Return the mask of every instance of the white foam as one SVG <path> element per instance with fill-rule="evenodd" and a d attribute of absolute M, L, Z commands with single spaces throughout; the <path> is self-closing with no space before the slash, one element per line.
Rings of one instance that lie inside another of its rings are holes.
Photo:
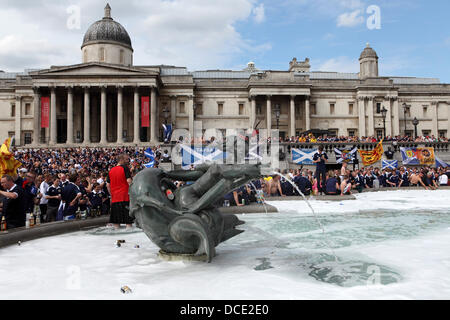
<path fill-rule="evenodd" d="M 450 251 L 447 246 L 450 242 L 448 200 L 450 191 L 397 191 L 386 193 L 370 193 L 357 195 L 357 200 L 328 203 L 313 201 L 314 208 L 333 223 L 325 225 L 326 231 L 334 234 L 340 228 L 350 234 L 353 230 L 358 231 L 359 217 L 348 212 L 357 212 L 359 205 L 365 210 L 378 210 L 393 207 L 399 210 L 438 208 L 442 210 L 447 209 L 447 214 L 430 215 L 431 219 L 441 222 L 429 230 L 422 230 L 423 221 L 410 223 L 415 232 L 409 237 L 378 239 L 372 241 L 352 242 L 336 250 L 337 255 L 343 262 L 342 266 L 332 265 L 336 274 L 348 274 L 351 264 L 365 268 L 383 266 L 401 275 L 398 282 L 387 285 L 365 283 L 351 287 L 344 287 L 320 281 L 309 275 L 309 266 L 327 252 L 326 248 L 307 246 L 320 240 L 320 231 L 314 231 L 314 218 L 295 213 L 297 208 L 307 216 L 307 208 L 301 201 L 271 202 L 289 213 L 251 215 L 239 216 L 248 223 L 243 225 L 244 233 L 218 246 L 217 256 L 211 264 L 199 262 L 164 262 L 157 257 L 158 248 L 142 233 L 121 234 L 120 236 L 79 232 L 27 242 L 0 250 L 0 272 L 5 275 L 0 283 L 0 294 L 3 299 L 348 299 L 447 299 L 450 295 Z M 284 229 L 296 223 L 302 223 L 300 219 L 312 226 L 299 231 Z M 379 228 L 380 217 L 365 221 L 369 227 Z M 125 295 L 120 292 L 120 287 L 128 285 L 134 293 Z M 262 261 L 273 268 L 256 271 L 255 267 L 262 265 Z M 118 239 L 127 240 L 119 249 L 115 244 Z M 331 264 L 326 261 L 316 265 L 326 266 Z M 345 233 L 342 240 L 352 240 Z M 339 219 L 332 218 L 337 214 Z M 277 229 L 272 226 L 278 223 Z"/>

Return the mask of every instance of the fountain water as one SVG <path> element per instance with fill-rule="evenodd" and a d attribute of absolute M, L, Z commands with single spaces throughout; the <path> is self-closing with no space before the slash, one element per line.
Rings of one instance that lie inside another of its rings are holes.
<path fill-rule="evenodd" d="M 335 254 L 334 250 L 330 244 L 329 245 L 327 234 L 326 236 L 325 230 L 316 213 L 312 207 L 310 203 L 305 196 L 294 182 L 284 175 L 278 172 L 274 171 L 273 170 L 273 174 L 277 175 L 283 178 L 291 184 L 303 198 L 312 212 L 318 224 L 322 230 L 322 232 L 326 240 L 325 242 L 326 246 L 330 249 L 334 257 L 336 262 L 338 262 L 338 258 Z"/>
<path fill-rule="evenodd" d="M 265 201 L 265 198 L 260 199 L 262 200 L 262 203 L 264 207 L 266 214 L 268 213 Z M 250 181 L 250 183 L 253 187 L 256 193 L 258 190 L 255 185 L 254 185 L 252 181 Z"/>

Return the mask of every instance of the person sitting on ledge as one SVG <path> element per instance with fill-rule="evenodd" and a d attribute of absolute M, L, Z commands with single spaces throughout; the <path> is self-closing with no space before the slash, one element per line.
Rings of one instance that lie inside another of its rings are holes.
<path fill-rule="evenodd" d="M 337 195 L 339 191 L 339 185 L 337 180 L 333 171 L 329 171 L 328 176 L 330 177 L 326 180 L 325 187 L 325 194 L 328 195 Z"/>
<path fill-rule="evenodd" d="M 351 183 L 348 175 L 344 175 L 344 176 L 342 179 L 341 185 L 340 188 L 341 192 L 341 196 L 347 195 L 351 195 L 352 194 L 351 191 L 352 184 Z"/>
<path fill-rule="evenodd" d="M 429 187 L 426 185 L 425 184 L 422 179 L 423 179 L 424 175 L 423 172 L 419 172 L 421 173 L 415 173 L 410 176 L 410 180 L 411 186 L 416 187 L 422 186 L 423 187 L 427 190 L 429 190 Z"/>
<path fill-rule="evenodd" d="M 400 187 L 403 181 L 400 179 L 399 175 L 398 175 L 396 170 L 393 170 L 391 175 L 390 175 L 389 179 L 387 179 L 386 183 L 391 187 L 398 188 Z"/>
<path fill-rule="evenodd" d="M 308 179 L 306 169 L 301 172 L 301 175 L 299 175 L 294 178 L 294 182 L 303 194 L 306 196 L 310 195 L 312 190 L 312 184 L 310 180 Z"/>

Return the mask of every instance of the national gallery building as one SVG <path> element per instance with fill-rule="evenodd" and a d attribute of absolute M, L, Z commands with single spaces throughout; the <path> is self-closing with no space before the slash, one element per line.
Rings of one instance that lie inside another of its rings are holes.
<path fill-rule="evenodd" d="M 123 26 L 111 17 L 111 8 L 107 5 L 102 19 L 92 24 L 86 32 L 81 47 L 82 63 L 66 66 L 52 66 L 48 69 L 30 70 L 20 73 L 0 72 L 0 131 L 4 137 L 15 136 L 17 145 L 42 146 L 89 146 L 146 145 L 163 140 L 162 124 L 171 123 L 175 129 L 186 129 L 193 133 L 195 126 L 201 123 L 203 130 L 213 128 L 223 132 L 227 129 L 279 129 L 281 136 L 293 136 L 312 129 L 328 130 L 333 135 L 357 136 L 414 135 L 413 118 L 418 120 L 417 130 L 419 135 L 450 136 L 450 84 L 441 84 L 438 79 L 426 78 L 380 76 L 378 72 L 378 55 L 368 44 L 359 56 L 360 73 L 313 72 L 308 59 L 300 62 L 295 58 L 286 65 L 286 70 L 258 70 L 252 62 L 242 71 L 218 70 L 190 71 L 183 67 L 161 65 L 137 66 L 133 64 L 133 46 L 129 35 Z"/>

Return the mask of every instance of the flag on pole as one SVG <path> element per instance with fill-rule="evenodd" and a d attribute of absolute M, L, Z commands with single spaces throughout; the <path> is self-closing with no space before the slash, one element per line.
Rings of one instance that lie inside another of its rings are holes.
<path fill-rule="evenodd" d="M 450 166 L 449 164 L 441 160 L 440 158 L 436 157 L 435 158 L 435 164 L 437 168 L 441 167 L 446 168 Z"/>
<path fill-rule="evenodd" d="M 395 170 L 398 168 L 398 161 L 396 160 L 382 160 L 382 170 L 386 169 Z"/>
<path fill-rule="evenodd" d="M 170 142 L 172 134 L 173 129 L 172 128 L 172 124 L 163 124 L 164 132 L 164 142 L 166 143 Z"/>
<path fill-rule="evenodd" d="M 12 143 L 12 138 L 7 138 L 3 144 L 0 149 L 0 175 L 2 176 L 6 174 L 12 176 L 14 179 L 17 175 L 17 170 L 22 164 L 21 162 L 17 161 L 14 157 L 13 153 L 10 151 L 10 147 Z"/>
<path fill-rule="evenodd" d="M 382 144 L 383 140 L 378 143 L 376 147 L 371 151 L 358 150 L 362 160 L 364 166 L 369 166 L 381 160 L 383 153 L 383 148 Z"/>
<path fill-rule="evenodd" d="M 155 156 L 153 151 L 150 147 L 144 151 L 144 155 L 149 158 L 149 162 L 143 165 L 147 168 L 151 168 L 154 167 L 155 163 Z"/>
<path fill-rule="evenodd" d="M 292 162 L 297 163 L 295 164 L 312 165 L 313 163 L 313 158 L 315 153 L 318 152 L 318 149 L 312 149 L 314 150 L 308 149 L 292 149 Z"/>

